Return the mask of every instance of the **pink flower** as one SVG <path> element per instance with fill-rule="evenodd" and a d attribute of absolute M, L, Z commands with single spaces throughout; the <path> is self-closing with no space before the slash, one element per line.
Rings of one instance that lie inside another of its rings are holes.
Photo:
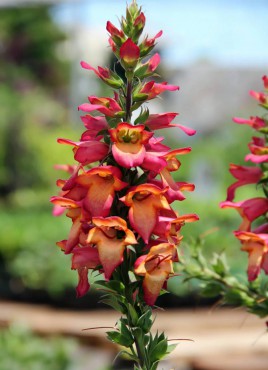
<path fill-rule="evenodd" d="M 134 22 L 134 27 L 140 29 L 138 30 L 142 30 L 144 28 L 146 20 L 145 16 L 143 12 L 141 12 L 137 17 Z"/>
<path fill-rule="evenodd" d="M 95 269 L 100 263 L 99 255 L 97 249 L 90 246 L 84 247 L 77 247 L 72 250 L 72 269 L 78 270 L 79 281 L 76 290 L 78 299 L 87 293 L 90 287 L 88 280 L 88 269 Z"/>
<path fill-rule="evenodd" d="M 184 126 L 180 124 L 177 124 L 171 123 L 174 118 L 179 114 L 177 113 L 170 112 L 168 113 L 156 114 L 150 115 L 148 119 L 145 123 L 145 125 L 153 131 L 159 129 L 164 129 L 174 127 L 178 127 L 188 135 L 191 136 L 195 134 L 196 130 L 191 129 Z"/>
<path fill-rule="evenodd" d="M 124 33 L 113 25 L 109 20 L 106 25 L 106 28 L 107 30 L 110 34 L 112 39 L 115 44 L 120 45 L 124 42 L 125 38 Z"/>
<path fill-rule="evenodd" d="M 258 198 L 254 198 L 243 201 L 237 202 L 233 202 L 227 201 L 223 202 L 220 204 L 221 208 L 236 208 L 243 220 L 242 223 L 239 228 L 239 231 L 249 231 L 251 226 L 251 224 L 254 220 L 268 212 L 268 199 L 266 198 L 256 197 Z"/>
<path fill-rule="evenodd" d="M 185 224 L 185 223 L 198 221 L 199 217 L 195 214 L 187 214 L 179 216 L 173 212 L 168 211 L 164 210 L 165 211 L 160 211 L 159 219 L 152 233 L 159 237 L 161 241 L 166 241 L 170 243 L 174 244 L 178 246 L 182 237 L 179 233 L 181 229 Z"/>
<path fill-rule="evenodd" d="M 158 220 L 160 210 L 165 209 L 171 209 L 164 194 L 167 189 L 161 189 L 156 186 L 152 184 L 143 184 L 137 186 L 129 191 L 124 197 L 119 199 L 126 204 L 129 208 L 129 219 L 130 223 L 134 230 L 138 232 L 143 239 L 145 243 L 148 243 L 149 239 L 154 228 Z"/>
<path fill-rule="evenodd" d="M 155 45 L 155 43 L 156 39 L 162 36 L 163 32 L 161 29 L 153 38 L 148 39 L 148 36 L 146 36 L 146 37 L 139 46 L 140 47 L 141 57 L 145 55 L 151 50 L 152 50 Z"/>
<path fill-rule="evenodd" d="M 251 281 L 255 280 L 259 274 L 261 269 L 263 269 L 267 275 L 268 273 L 268 234 L 257 234 L 250 232 L 235 232 L 235 236 L 241 241 L 242 245 L 241 250 L 248 252 L 249 257 L 248 270 L 248 280 Z"/>
<path fill-rule="evenodd" d="M 258 130 L 266 126 L 266 122 L 261 118 L 257 116 L 251 116 L 250 119 L 245 119 L 237 117 L 234 117 L 233 120 L 236 123 L 240 124 L 244 124 L 248 125 L 257 130 Z"/>
<path fill-rule="evenodd" d="M 253 137 L 251 142 L 248 144 L 251 154 L 246 155 L 245 160 L 248 161 L 248 160 L 254 163 L 260 163 L 267 162 L 268 160 L 268 147 L 266 146 L 266 142 L 264 138 L 257 137 Z"/>
<path fill-rule="evenodd" d="M 160 62 L 160 55 L 157 53 L 156 53 L 145 63 L 138 65 L 136 69 L 135 70 L 135 76 L 136 76 L 140 78 L 142 77 L 143 78 L 151 76 L 157 68 Z"/>
<path fill-rule="evenodd" d="M 104 217 L 108 216 L 115 196 L 115 192 L 121 190 L 129 184 L 122 181 L 121 180 L 122 175 L 120 171 L 117 167 L 109 166 L 101 166 L 90 169 L 83 174 L 77 177 L 76 181 L 79 185 L 88 190 L 83 200 L 83 207 L 89 212 L 92 217 L 97 217 L 101 216 Z"/>
<path fill-rule="evenodd" d="M 268 78 L 265 74 L 262 78 L 264 84 L 264 88 L 267 89 L 268 89 Z"/>
<path fill-rule="evenodd" d="M 141 165 L 144 159 L 146 150 L 145 149 L 145 145 L 149 140 L 153 133 L 145 130 L 145 125 L 138 125 L 134 126 L 126 122 L 124 122 L 119 124 L 115 129 L 111 129 L 109 130 L 111 138 L 113 142 L 112 148 L 112 152 L 115 159 L 118 164 L 124 167 L 129 168 Z"/>
<path fill-rule="evenodd" d="M 81 63 L 82 68 L 94 71 L 95 74 L 102 80 L 110 86 L 117 89 L 122 87 L 124 84 L 123 80 L 115 73 L 111 71 L 111 70 L 107 68 L 103 68 L 99 66 L 98 65 L 98 69 L 96 69 L 89 64 L 83 61 Z"/>
<path fill-rule="evenodd" d="M 179 86 L 173 85 L 168 85 L 167 82 L 157 83 L 154 81 L 149 81 L 143 86 L 139 92 L 139 94 L 143 94 L 147 95 L 147 98 L 148 100 L 153 99 L 157 96 L 165 91 L 174 91 L 179 90 Z M 135 93 L 134 95 L 134 100 L 135 98 Z"/>
<path fill-rule="evenodd" d="M 137 243 L 136 239 L 132 231 L 128 229 L 126 221 L 119 217 L 112 216 L 106 218 L 98 217 L 94 217 L 92 220 L 95 226 L 90 230 L 88 235 L 87 242 L 95 245 L 98 250 L 100 262 L 102 264 L 106 280 L 110 278 L 115 268 L 122 263 L 123 259 L 123 254 L 125 249 L 127 245 L 132 245 Z"/>
<path fill-rule="evenodd" d="M 134 269 L 135 273 L 138 275 L 144 276 L 143 284 L 142 285 L 143 287 L 144 299 L 147 305 L 153 306 L 162 289 L 164 284 L 169 277 L 169 276 L 174 274 L 173 266 L 173 262 L 177 257 L 177 251 L 175 245 L 167 243 L 161 243 L 152 247 L 151 246 L 149 253 L 138 258 L 135 264 Z"/>
<path fill-rule="evenodd" d="M 251 90 L 250 93 L 251 96 L 255 99 L 262 105 L 266 106 L 268 103 L 268 98 L 267 94 L 260 92 L 258 92 Z"/>
<path fill-rule="evenodd" d="M 108 145 L 96 139 L 97 140 L 88 140 L 77 142 L 72 141 L 68 139 L 67 139 L 60 138 L 56 141 L 61 144 L 65 144 L 74 146 L 74 151 L 75 155 L 74 156 L 75 160 L 76 160 L 83 165 L 88 165 L 88 164 L 103 160 L 107 155 L 109 149 Z"/>
<path fill-rule="evenodd" d="M 69 234 L 68 238 L 65 243 L 64 249 L 66 254 L 69 254 L 80 242 L 80 240 L 83 235 L 88 229 L 88 222 L 90 221 L 90 217 L 82 210 L 79 203 L 66 198 L 60 197 L 53 197 L 49 200 L 54 204 L 57 204 L 68 209 L 66 216 L 72 219 L 72 225 Z"/>
<path fill-rule="evenodd" d="M 233 164 L 230 164 L 230 169 L 229 169 L 231 173 L 238 181 L 228 187 L 227 192 L 227 201 L 232 201 L 234 198 L 236 189 L 239 187 L 249 184 L 257 184 L 260 180 L 263 174 L 261 169 L 258 167 L 253 167 L 241 166 Z"/>
<path fill-rule="evenodd" d="M 86 134 L 92 136 L 90 137 L 96 138 L 99 134 L 101 132 L 108 129 L 108 125 L 106 120 L 104 116 L 92 116 L 88 114 L 84 116 L 82 116 L 80 117 L 86 129 L 87 129 Z M 83 134 L 82 137 L 85 137 L 85 134 Z"/>
<path fill-rule="evenodd" d="M 78 109 L 86 112 L 98 111 L 105 115 L 105 116 L 112 117 L 121 117 L 125 114 L 121 107 L 117 102 L 116 100 L 111 98 L 105 97 L 99 98 L 95 96 L 91 96 L 89 97 L 88 97 L 90 104 L 86 103 L 82 104 L 78 107 Z"/>

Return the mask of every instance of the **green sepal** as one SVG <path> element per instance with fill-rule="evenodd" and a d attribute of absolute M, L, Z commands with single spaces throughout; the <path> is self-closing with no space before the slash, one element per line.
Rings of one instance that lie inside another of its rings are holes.
<path fill-rule="evenodd" d="M 147 121 L 149 117 L 149 113 L 150 113 L 148 109 L 148 108 L 143 109 L 145 110 L 141 109 L 141 112 L 139 116 L 135 119 L 134 124 L 134 125 L 138 124 L 142 124 L 146 122 Z"/>
<path fill-rule="evenodd" d="M 259 127 L 258 132 L 262 133 L 266 135 L 268 134 L 268 126 L 264 127 L 260 128 Z"/>
<path fill-rule="evenodd" d="M 147 100 L 148 96 L 148 94 L 142 93 L 135 93 L 137 94 L 133 94 L 133 101 L 138 102 L 142 102 L 146 100 Z"/>
<path fill-rule="evenodd" d="M 115 112 L 115 117 L 118 118 L 124 118 L 125 114 L 125 111 L 120 111 L 116 113 Z"/>
<path fill-rule="evenodd" d="M 139 64 L 141 65 L 138 65 L 134 71 L 134 74 L 137 78 L 142 79 L 146 77 L 146 73 L 148 69 L 148 65 L 144 64 Z"/>

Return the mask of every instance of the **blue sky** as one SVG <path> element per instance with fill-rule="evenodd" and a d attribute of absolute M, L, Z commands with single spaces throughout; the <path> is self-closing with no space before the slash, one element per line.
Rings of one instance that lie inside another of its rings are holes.
<path fill-rule="evenodd" d="M 170 60 L 180 68 L 200 60 L 207 60 L 219 65 L 231 67 L 235 66 L 248 67 L 268 67 L 268 49 L 267 45 L 268 27 L 268 0 L 262 0 L 142 0 L 137 3 L 142 6 L 147 19 L 146 32 L 153 36 L 161 29 L 165 32 L 159 46 L 165 45 L 163 57 L 166 61 Z M 118 26 L 118 20 L 125 12 L 126 0 L 82 0 L 76 2 L 57 5 L 54 9 L 53 15 L 57 21 L 64 24 L 69 23 L 73 24 L 77 22 L 92 27 L 96 26 L 105 28 L 107 19 Z"/>

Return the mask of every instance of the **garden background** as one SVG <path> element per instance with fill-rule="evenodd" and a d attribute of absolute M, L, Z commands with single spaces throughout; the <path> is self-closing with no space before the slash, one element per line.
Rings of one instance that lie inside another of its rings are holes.
<path fill-rule="evenodd" d="M 0 220 L 0 296 L 2 300 L 50 304 L 54 307 L 87 309 L 98 307 L 98 293 L 93 291 L 79 300 L 75 299 L 76 272 L 71 271 L 67 256 L 63 255 L 55 245 L 55 241 L 61 240 L 67 233 L 70 226 L 66 218 L 53 218 L 49 197 L 57 192 L 55 182 L 58 177 L 53 165 L 73 161 L 70 148 L 56 143 L 57 136 L 78 140 L 83 126 L 76 108 L 92 94 L 103 96 L 107 94 L 94 75 L 80 68 L 80 61 L 85 60 L 96 66 L 114 66 L 107 45 L 106 21 L 118 22 L 116 17 L 124 13 L 125 1 L 0 1 Z M 165 93 L 163 97 L 150 105 L 151 112 L 175 111 L 181 113 L 176 121 L 198 130 L 194 137 L 188 137 L 175 129 L 163 133 L 171 147 L 193 146 L 192 153 L 184 157 L 177 181 L 188 181 L 196 184 L 196 192 L 187 194 L 187 199 L 182 203 L 177 202 L 177 209 L 181 214 L 195 212 L 201 217 L 199 222 L 184 229 L 184 248 L 200 237 L 204 242 L 204 254 L 211 257 L 213 252 L 225 251 L 232 271 L 246 278 L 247 255 L 239 251 L 239 244 L 231 234 L 240 217 L 234 211 L 219 209 L 219 202 L 225 199 L 227 186 L 233 181 L 228 171 L 229 163 L 242 163 L 247 150 L 246 144 L 252 135 L 251 130 L 242 129 L 231 121 L 233 116 L 246 117 L 257 114 L 256 105 L 249 97 L 248 90 L 261 90 L 261 78 L 267 71 L 268 54 L 265 37 L 268 32 L 267 16 L 268 6 L 267 1 L 202 1 L 192 0 L 187 2 L 167 0 L 163 2 L 144 0 L 141 4 L 148 19 L 147 32 L 153 36 L 162 28 L 164 33 L 157 46 L 162 61 L 159 73 L 168 83 L 180 85 L 180 91 L 175 94 Z M 183 277 L 179 276 L 170 280 L 169 287 L 172 293 L 161 299 L 161 305 L 181 307 L 196 306 L 215 302 L 200 297 L 197 283 L 182 283 Z M 50 355 L 65 359 L 56 353 L 62 343 L 52 346 Z M 248 189 L 239 191 L 240 199 L 250 198 L 251 194 Z M 252 194 L 256 194 L 252 185 Z"/>

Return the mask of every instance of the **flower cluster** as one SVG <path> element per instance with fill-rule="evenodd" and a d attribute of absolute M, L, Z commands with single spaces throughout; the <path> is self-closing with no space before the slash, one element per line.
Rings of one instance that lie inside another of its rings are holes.
<path fill-rule="evenodd" d="M 251 153 L 246 155 L 245 160 L 252 162 L 255 166 L 241 166 L 233 164 L 230 165 L 230 173 L 238 180 L 227 189 L 227 200 L 221 203 L 221 208 L 235 208 L 239 213 L 242 218 L 242 222 L 238 230 L 234 232 L 236 238 L 240 240 L 242 244 L 242 250 L 247 252 L 249 256 L 248 271 L 248 280 L 252 281 L 257 278 L 262 268 L 267 275 L 268 273 L 268 225 L 267 221 L 268 203 L 268 179 L 267 175 L 268 151 L 267 132 L 268 134 L 268 121 L 265 115 L 263 117 L 253 116 L 248 119 L 238 118 L 233 119 L 235 123 L 249 125 L 257 132 L 258 136 L 253 136 L 251 141 L 248 146 Z M 247 184 L 256 184 L 262 187 L 263 191 L 263 196 L 253 198 L 237 202 L 233 202 L 235 195 L 236 189 Z M 250 91 L 250 95 L 258 102 L 260 106 L 266 110 L 268 109 L 268 77 L 264 75 L 263 80 L 265 92 Z"/>
<path fill-rule="evenodd" d="M 66 209 L 72 224 L 68 238 L 57 243 L 64 252 L 72 255 L 72 269 L 77 270 L 79 278 L 77 294 L 80 298 L 89 290 L 88 271 L 94 270 L 103 273 L 106 281 L 110 281 L 118 268 L 125 264 L 127 272 L 132 271 L 138 284 L 134 296 L 142 292 L 146 304 L 153 305 L 169 277 L 174 274 L 173 262 L 178 260 L 177 248 L 182 238 L 180 231 L 184 224 L 199 219 L 195 214 L 179 215 L 170 205 L 176 200 L 181 201 L 185 199 L 184 191 L 194 191 L 194 184 L 175 181 L 171 174 L 180 168 L 180 156 L 190 152 L 191 148 L 187 147 L 173 150 L 163 143 L 164 138 L 155 135 L 155 131 L 165 128 L 177 127 L 188 135 L 193 135 L 196 131 L 172 122 L 178 114 L 173 112 L 150 114 L 148 108 L 141 105 L 167 91 L 177 91 L 180 87 L 153 80 L 160 61 L 159 53 L 151 54 L 157 39 L 161 36 L 162 30 L 150 39 L 147 35 L 140 39 L 147 19 L 134 0 L 127 8 L 126 17 L 121 19 L 121 29 L 108 22 L 106 27 L 109 34 L 109 46 L 125 71 L 125 76 L 121 77 L 112 69 L 101 67 L 95 68 L 85 61 L 81 62 L 82 68 L 94 72 L 99 79 L 113 90 L 113 95 L 109 97 L 88 96 L 88 101 L 77 108 L 84 113 L 81 118 L 86 130 L 78 141 L 60 138 L 58 143 L 72 145 L 76 166 L 62 166 L 71 176 L 66 180 L 58 180 L 57 184 L 60 188 L 60 195 L 51 197 L 51 202 L 55 205 L 54 213 L 59 214 Z M 134 121 L 131 115 L 136 111 Z M 129 259 L 130 254 L 135 257 Z"/>

